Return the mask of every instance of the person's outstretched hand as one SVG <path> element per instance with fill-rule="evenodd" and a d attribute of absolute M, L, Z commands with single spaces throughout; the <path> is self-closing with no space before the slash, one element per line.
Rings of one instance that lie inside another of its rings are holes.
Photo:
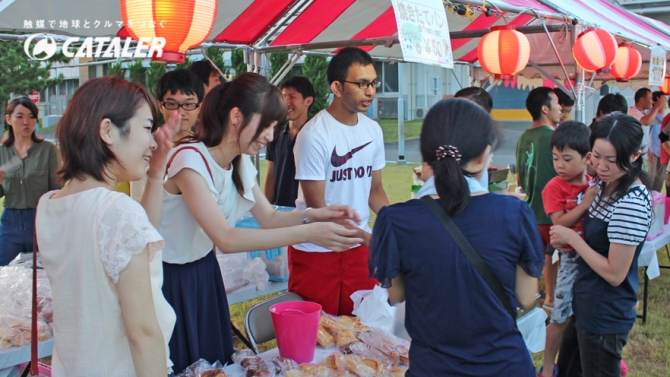
<path fill-rule="evenodd" d="M 181 116 L 178 111 L 173 111 L 166 123 L 155 132 L 154 139 L 157 144 L 157 148 L 154 150 L 150 159 L 149 168 L 149 178 L 162 180 L 165 174 L 168 153 L 172 148 L 172 138 L 178 134 L 181 121 Z"/>

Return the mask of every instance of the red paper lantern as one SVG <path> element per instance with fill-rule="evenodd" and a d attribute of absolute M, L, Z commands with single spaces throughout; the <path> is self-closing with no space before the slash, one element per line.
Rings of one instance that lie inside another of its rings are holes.
<path fill-rule="evenodd" d="M 152 57 L 152 60 L 163 60 L 178 63 L 184 63 L 186 53 L 189 49 L 202 43 L 212 31 L 217 12 L 218 0 L 121 0 L 121 7 L 122 17 L 125 27 L 133 39 L 137 40 L 141 37 L 147 38 L 164 37 L 166 41 L 161 58 Z"/>
<path fill-rule="evenodd" d="M 664 93 L 669 94 L 670 94 L 670 77 L 666 77 L 664 81 L 664 85 L 663 86 L 661 89 Z"/>
<path fill-rule="evenodd" d="M 608 31 L 601 29 L 589 28 L 578 36 L 572 49 L 574 58 L 581 68 L 587 71 L 599 73 L 608 72 L 617 56 L 618 47 L 615 38 Z"/>
<path fill-rule="evenodd" d="M 490 32 L 483 36 L 479 42 L 477 50 L 479 62 L 484 70 L 490 74 L 494 74 L 496 79 L 510 79 L 519 72 L 525 68 L 529 60 L 530 54 L 530 46 L 527 37 L 522 33 L 515 30 L 514 26 L 508 25 L 502 26 L 492 27 Z"/>
<path fill-rule="evenodd" d="M 642 62 L 641 55 L 638 51 L 633 48 L 632 44 L 628 43 L 623 43 L 619 45 L 618 50 L 617 57 L 614 62 L 611 73 L 617 80 L 619 82 L 626 82 L 631 78 L 637 75 L 640 71 Z"/>

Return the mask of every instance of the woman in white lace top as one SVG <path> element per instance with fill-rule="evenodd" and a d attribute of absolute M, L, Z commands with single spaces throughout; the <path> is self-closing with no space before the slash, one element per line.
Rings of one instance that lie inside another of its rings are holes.
<path fill-rule="evenodd" d="M 175 315 L 162 293 L 162 251 L 164 241 L 152 224 L 158 221 L 162 189 L 162 179 L 171 137 L 178 127 L 179 119 L 174 117 L 152 137 L 158 119 L 154 101 L 148 91 L 139 85 L 112 76 L 89 81 L 76 91 L 56 131 L 63 163 L 58 173 L 67 184 L 63 189 L 46 193 L 40 200 L 37 209 L 36 230 L 43 263 L 53 291 L 54 319 L 54 350 L 52 364 L 52 376 L 167 376 L 171 366 L 167 346 L 175 321 Z M 142 206 L 125 195 L 114 191 L 117 182 L 138 180 L 148 173 L 148 179 Z"/>

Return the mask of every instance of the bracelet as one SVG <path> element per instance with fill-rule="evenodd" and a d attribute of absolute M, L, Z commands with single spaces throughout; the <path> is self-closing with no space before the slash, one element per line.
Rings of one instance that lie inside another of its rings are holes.
<path fill-rule="evenodd" d="M 303 212 L 303 224 L 308 224 L 310 223 L 310 219 L 307 216 L 307 211 L 312 209 L 312 207 L 307 207 Z"/>
<path fill-rule="evenodd" d="M 161 184 L 161 185 L 164 184 L 165 180 L 164 178 L 159 178 L 151 177 L 148 173 L 147 175 L 147 181 L 153 181 L 153 182 Z"/>

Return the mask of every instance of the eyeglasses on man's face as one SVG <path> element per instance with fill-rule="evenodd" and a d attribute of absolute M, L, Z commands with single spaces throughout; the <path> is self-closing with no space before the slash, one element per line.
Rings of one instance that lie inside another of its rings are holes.
<path fill-rule="evenodd" d="M 180 104 L 172 102 L 166 102 L 160 101 L 161 105 L 168 110 L 176 110 L 180 108 L 180 107 L 187 111 L 192 111 L 198 108 L 200 104 L 201 103 L 188 103 Z"/>
<path fill-rule="evenodd" d="M 342 80 L 342 82 L 347 83 L 349 83 L 357 85 L 361 89 L 366 89 L 371 87 L 375 89 L 379 88 L 381 85 L 381 81 L 377 80 L 371 81 L 373 82 L 361 81 L 363 82 L 355 81 L 350 81 Z"/>

